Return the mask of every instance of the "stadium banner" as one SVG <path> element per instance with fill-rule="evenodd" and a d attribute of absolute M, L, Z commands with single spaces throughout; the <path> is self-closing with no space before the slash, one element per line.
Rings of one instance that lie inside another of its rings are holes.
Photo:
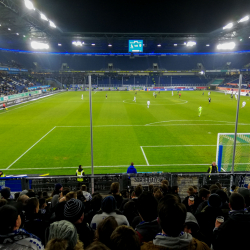
<path fill-rule="evenodd" d="M 12 95 L 4 97 L 2 97 L 0 98 L 0 102 L 6 101 L 19 98 L 27 96 L 41 94 L 41 90 L 37 90 L 37 91 L 26 92 L 24 93 Z"/>
<path fill-rule="evenodd" d="M 217 89 L 225 92 L 229 94 L 238 94 L 238 89 L 236 88 L 231 88 L 221 87 L 217 87 Z M 250 94 L 250 90 L 248 89 L 241 89 L 241 95 L 244 96 L 249 96 Z"/>
<path fill-rule="evenodd" d="M 138 185 L 147 186 L 150 184 L 154 185 L 155 186 L 159 186 L 161 185 L 161 181 L 166 179 L 166 177 L 162 176 L 149 176 L 147 177 L 130 177 L 131 182 L 131 186 L 135 187 L 136 186 Z"/>
<path fill-rule="evenodd" d="M 157 91 L 155 90 L 164 91 L 194 91 L 194 88 L 172 88 L 158 89 L 150 88 L 146 88 L 145 91 L 148 91 L 146 90 L 151 91 Z"/>
<path fill-rule="evenodd" d="M 51 86 L 49 85 L 45 85 L 41 86 L 29 87 L 28 88 L 29 90 L 33 90 L 43 88 L 41 89 L 45 88 L 49 88 Z"/>

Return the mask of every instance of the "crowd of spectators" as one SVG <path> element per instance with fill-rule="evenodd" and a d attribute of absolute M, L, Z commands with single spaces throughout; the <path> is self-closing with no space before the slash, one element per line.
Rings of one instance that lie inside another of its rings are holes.
<path fill-rule="evenodd" d="M 182 249 L 199 250 L 244 249 L 248 243 L 248 236 L 250 232 L 250 191 L 246 188 L 232 186 L 230 193 L 218 183 L 208 186 L 204 186 L 199 189 L 191 185 L 187 190 L 187 197 L 181 202 L 178 186 L 169 187 L 169 182 L 165 179 L 160 186 L 155 187 L 151 184 L 145 191 L 140 184 L 132 190 L 119 190 L 119 183 L 112 183 L 109 195 L 103 195 L 99 193 L 90 194 L 84 184 L 78 191 L 73 191 L 59 183 L 55 185 L 55 189 L 51 195 L 46 192 L 40 192 L 36 193 L 32 190 L 24 190 L 20 193 L 16 193 L 12 196 L 9 188 L 1 189 L 0 210 L 0 249 L 39 249 L 54 250 L 109 249 L 113 250 L 118 249 L 125 250 Z"/>

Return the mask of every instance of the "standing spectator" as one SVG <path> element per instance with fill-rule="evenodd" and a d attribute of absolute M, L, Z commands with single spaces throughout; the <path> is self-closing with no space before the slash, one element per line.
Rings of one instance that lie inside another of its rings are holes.
<path fill-rule="evenodd" d="M 117 209 L 116 205 L 116 201 L 114 197 L 112 196 L 108 196 L 102 200 L 101 212 L 95 215 L 92 220 L 91 223 L 91 227 L 95 230 L 98 226 L 101 221 L 106 218 L 110 216 L 113 216 L 116 220 L 119 226 L 120 225 L 129 225 L 129 223 L 127 219 L 124 215 L 119 214 L 116 210 Z"/>
<path fill-rule="evenodd" d="M 21 219 L 20 215 L 18 211 L 15 207 L 7 205 L 6 205 L 0 208 L 1 227 L 0 225 L 0 248 L 3 249 L 20 249 L 43 250 L 44 248 L 42 244 L 40 239 L 36 236 L 30 233 L 23 229 L 20 229 L 21 223 Z"/>
<path fill-rule="evenodd" d="M 140 243 L 139 238 L 136 232 L 131 227 L 125 226 L 121 226 L 117 228 L 116 228 L 114 232 L 112 234 L 110 238 L 111 242 L 111 250 L 140 250 Z"/>
<path fill-rule="evenodd" d="M 200 205 L 199 203 L 197 210 L 196 208 L 196 214 L 201 212 L 208 204 L 207 202 L 209 197 L 210 197 L 210 191 L 204 188 L 201 188 L 199 191 L 198 196 L 200 201 Z"/>
<path fill-rule="evenodd" d="M 110 250 L 110 248 L 109 248 L 105 245 L 102 243 L 98 241 L 95 241 L 87 247 L 86 250 Z"/>
<path fill-rule="evenodd" d="M 110 248 L 111 246 L 110 237 L 114 230 L 118 227 L 118 223 L 117 222 L 113 216 L 110 216 L 100 222 L 95 233 L 96 235 L 96 239 L 94 240 L 101 242 L 106 245 L 106 246 Z"/>
<path fill-rule="evenodd" d="M 119 209 L 122 213 L 124 206 L 129 200 L 129 194 L 128 190 L 125 189 L 121 191 L 121 196 L 122 194 L 123 199 L 122 203 Z"/>
<path fill-rule="evenodd" d="M 38 213 L 39 211 L 39 200 L 36 198 L 31 198 L 26 201 L 25 211 L 26 219 L 24 225 L 24 229 L 39 237 L 43 243 L 44 245 L 45 243 L 45 233 L 44 233 L 48 225 L 49 224 L 44 221 L 43 220 L 41 215 L 40 217 Z"/>
<path fill-rule="evenodd" d="M 161 229 L 157 220 L 157 209 L 158 203 L 151 192 L 145 191 L 139 197 L 137 203 L 137 208 L 142 221 L 141 223 L 137 225 L 135 229 L 137 232 L 141 243 L 143 242 L 147 242 L 153 240 L 156 234 L 161 232 Z"/>
<path fill-rule="evenodd" d="M 187 191 L 188 195 L 187 198 L 186 196 L 182 203 L 184 204 L 187 210 L 187 212 L 192 212 L 190 213 L 194 214 L 198 206 L 197 197 L 195 194 L 195 191 L 193 187 L 191 186 L 190 186 Z M 191 196 L 194 199 L 192 200 L 191 201 Z"/>
<path fill-rule="evenodd" d="M 212 245 L 214 250 L 224 250 L 246 249 L 249 244 L 250 224 L 250 214 L 244 210 L 245 206 L 245 202 L 243 196 L 237 193 L 233 193 L 230 197 L 229 202 L 229 206 L 231 211 L 229 214 L 229 218 L 222 224 L 215 220 L 215 229 L 214 229 Z"/>
<path fill-rule="evenodd" d="M 239 187 L 237 191 L 237 192 L 243 196 L 245 201 L 245 202 L 247 208 L 250 207 L 250 192 L 247 188 L 241 187 Z"/>
<path fill-rule="evenodd" d="M 49 235 L 48 239 L 49 241 L 46 246 L 46 250 L 53 250 L 57 249 L 64 250 L 83 250 L 83 244 L 78 238 L 77 231 L 74 225 L 66 220 L 61 220 L 63 221 L 55 222 L 50 225 L 49 231 Z"/>
<path fill-rule="evenodd" d="M 169 249 L 178 249 L 209 250 L 209 247 L 204 243 L 192 237 L 192 235 L 183 231 L 183 227 L 186 219 L 186 214 L 187 214 L 185 206 L 177 201 L 167 196 L 161 200 L 161 201 L 158 207 L 158 216 L 160 225 L 162 229 L 162 232 L 156 235 L 154 240 L 143 244 L 140 250 Z"/>
<path fill-rule="evenodd" d="M 74 224 L 77 230 L 78 236 L 79 234 L 79 239 L 83 242 L 85 247 L 87 247 L 93 241 L 94 235 L 93 231 L 91 229 L 86 223 L 84 220 L 84 205 L 80 200 L 74 199 L 69 199 L 71 200 L 67 201 L 64 207 L 64 218 Z"/>
<path fill-rule="evenodd" d="M 172 186 L 171 191 L 171 193 L 177 197 L 180 203 L 181 203 L 181 199 L 179 195 L 179 187 L 177 186 Z"/>
<path fill-rule="evenodd" d="M 86 185 L 82 185 L 81 188 L 82 193 L 85 197 L 87 202 L 88 201 L 91 201 L 92 199 L 92 197 L 90 193 L 88 192 L 87 191 L 87 186 Z"/>
<path fill-rule="evenodd" d="M 90 224 L 93 218 L 98 212 L 101 208 L 102 201 L 103 199 L 101 195 L 100 194 L 96 194 L 96 196 L 95 194 L 90 202 L 90 211 L 86 214 L 85 221 L 89 224 Z"/>
<path fill-rule="evenodd" d="M 136 174 L 137 172 L 136 167 L 135 169 L 134 164 L 132 161 L 131 164 L 128 168 L 127 171 L 128 174 L 134 174 L 132 173 Z"/>
<path fill-rule="evenodd" d="M 56 206 L 55 205 L 59 202 L 59 195 L 63 189 L 63 186 L 59 183 L 58 182 L 55 186 L 55 190 L 53 192 L 53 196 L 51 202 L 51 206 L 52 208 Z"/>
<path fill-rule="evenodd" d="M 114 197 L 117 203 L 117 208 L 120 208 L 121 204 L 122 204 L 123 198 L 120 193 L 119 191 L 120 185 L 118 182 L 113 182 L 111 185 L 110 192 Z"/>

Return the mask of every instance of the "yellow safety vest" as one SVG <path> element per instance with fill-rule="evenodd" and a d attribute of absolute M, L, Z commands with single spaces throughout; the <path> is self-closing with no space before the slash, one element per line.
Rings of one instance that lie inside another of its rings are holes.
<path fill-rule="evenodd" d="M 212 166 L 208 167 L 210 168 L 209 175 L 212 171 Z M 216 165 L 217 171 L 218 174 L 218 167 Z M 210 174 L 209 177 L 210 179 Z"/>
<path fill-rule="evenodd" d="M 3 174 L 4 175 L 0 176 L 1 177 L 7 177 Z"/>
<path fill-rule="evenodd" d="M 80 173 L 77 168 L 76 172 L 77 176 L 82 176 L 82 173 L 84 173 L 84 171 L 83 169 Z M 79 182 L 83 182 L 83 178 L 77 178 L 78 183 Z"/>

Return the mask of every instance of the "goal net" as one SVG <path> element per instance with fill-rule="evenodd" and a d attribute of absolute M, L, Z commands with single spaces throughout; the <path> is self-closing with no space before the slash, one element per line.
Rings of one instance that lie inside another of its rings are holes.
<path fill-rule="evenodd" d="M 232 169 L 233 152 L 234 140 L 234 133 L 218 133 L 217 142 L 216 160 L 217 166 L 219 166 L 221 162 L 221 170 L 224 171 L 229 171 L 229 173 Z M 249 171 L 250 169 L 250 133 L 238 133 L 236 139 L 236 147 L 235 156 L 234 171 Z"/>

